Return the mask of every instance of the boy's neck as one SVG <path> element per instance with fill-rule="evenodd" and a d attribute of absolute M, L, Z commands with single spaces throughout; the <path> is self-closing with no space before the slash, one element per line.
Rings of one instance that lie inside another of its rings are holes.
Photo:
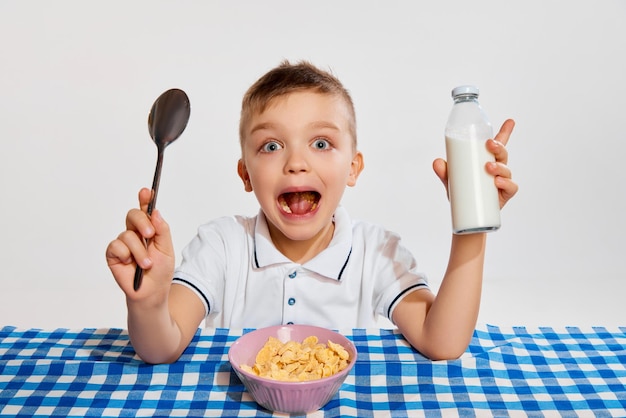
<path fill-rule="evenodd" d="M 332 222 L 311 239 L 305 240 L 292 240 L 287 237 L 273 225 L 268 222 L 268 227 L 271 239 L 276 248 L 289 259 L 294 262 L 299 264 L 303 264 L 312 259 L 328 247 L 334 234 L 334 222 Z"/>

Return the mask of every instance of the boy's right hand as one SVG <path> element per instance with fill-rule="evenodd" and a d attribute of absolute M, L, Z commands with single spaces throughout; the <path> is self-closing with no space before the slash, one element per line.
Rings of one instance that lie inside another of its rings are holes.
<path fill-rule="evenodd" d="M 106 252 L 107 263 L 116 281 L 127 297 L 127 302 L 147 303 L 156 306 L 166 302 L 174 272 L 174 251 L 169 226 L 163 219 L 159 211 L 155 209 L 150 217 L 146 213 L 151 196 L 151 190 L 145 188 L 139 191 L 140 209 L 131 209 L 128 213 L 126 219 L 126 230 L 108 245 Z M 133 288 L 133 282 L 137 263 L 144 269 L 144 275 L 141 287 L 136 292 Z M 150 240 L 147 249 L 145 243 L 146 239 Z"/>

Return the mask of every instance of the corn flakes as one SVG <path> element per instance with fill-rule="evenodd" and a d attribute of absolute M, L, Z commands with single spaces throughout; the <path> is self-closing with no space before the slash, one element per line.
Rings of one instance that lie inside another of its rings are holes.
<path fill-rule="evenodd" d="M 348 351 L 339 344 L 328 341 L 326 345 L 319 343 L 317 336 L 309 336 L 301 343 L 294 341 L 284 343 L 273 337 L 269 337 L 266 343 L 256 355 L 255 364 L 251 367 L 245 364 L 240 366 L 244 370 L 262 377 L 284 381 L 305 381 L 318 379 L 336 374 L 347 367 L 350 361 Z"/>

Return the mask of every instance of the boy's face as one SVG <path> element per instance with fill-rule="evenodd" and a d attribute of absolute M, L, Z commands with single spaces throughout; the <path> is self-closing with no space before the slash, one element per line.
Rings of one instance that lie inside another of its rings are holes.
<path fill-rule="evenodd" d="M 269 224 L 275 245 L 280 248 L 296 241 L 310 241 L 314 244 L 332 229 L 332 217 L 341 199 L 346 186 L 354 186 L 363 166 L 362 155 L 355 150 L 353 139 L 350 133 L 350 114 L 347 105 L 341 97 L 308 91 L 303 91 L 280 96 L 273 100 L 261 114 L 254 114 L 247 128 L 242 148 L 242 158 L 239 162 L 238 171 L 247 191 L 254 191 Z"/>

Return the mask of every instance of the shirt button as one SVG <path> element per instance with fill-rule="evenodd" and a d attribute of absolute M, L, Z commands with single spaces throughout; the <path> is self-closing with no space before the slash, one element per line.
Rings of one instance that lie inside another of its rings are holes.
<path fill-rule="evenodd" d="M 292 279 L 296 277 L 297 273 L 295 270 L 294 273 L 293 271 L 290 275 L 289 273 L 289 278 L 291 278 Z"/>
<path fill-rule="evenodd" d="M 291 306 L 295 304 L 296 302 L 295 298 L 289 298 L 288 300 L 288 304 Z"/>

